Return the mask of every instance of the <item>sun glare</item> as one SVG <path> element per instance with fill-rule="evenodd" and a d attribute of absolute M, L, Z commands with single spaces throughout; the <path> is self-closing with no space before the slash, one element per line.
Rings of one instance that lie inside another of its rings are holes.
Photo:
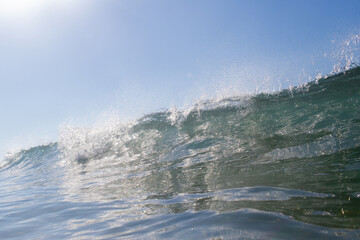
<path fill-rule="evenodd" d="M 45 6 L 46 2 L 46 0 L 0 0 L 0 17 L 3 18 L 15 18 L 13 19 L 25 18 L 33 16 L 37 14 Z"/>
<path fill-rule="evenodd" d="M 79 0 L 75 1 L 71 0 L 0 0 L 0 20 L 26 20 L 34 18 L 38 16 L 47 9 L 64 9 L 68 8 L 74 9 L 80 6 L 84 7 L 83 0 Z"/>

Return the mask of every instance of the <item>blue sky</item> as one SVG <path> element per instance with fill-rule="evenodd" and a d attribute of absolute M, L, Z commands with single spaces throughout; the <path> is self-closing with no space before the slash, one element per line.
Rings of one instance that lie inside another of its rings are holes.
<path fill-rule="evenodd" d="M 300 1 L 276 0 L 223 1 L 219 0 L 197 1 L 184 0 L 180 1 L 164 0 L 141 1 L 111 0 L 76 1 L 62 0 L 4 0 L 0 5 L 0 108 L 2 113 L 0 120 L 0 152 L 12 147 L 39 143 L 50 140 L 56 141 L 59 124 L 69 123 L 80 126 L 89 124 L 105 111 L 114 109 L 124 116 L 134 117 L 139 114 L 173 106 L 180 106 L 204 94 L 210 95 L 224 88 L 235 89 L 239 92 L 253 90 L 257 85 L 275 88 L 296 85 L 319 72 L 328 73 L 334 61 L 329 55 L 337 50 L 339 43 L 360 32 L 360 0 L 306 0 Z"/>

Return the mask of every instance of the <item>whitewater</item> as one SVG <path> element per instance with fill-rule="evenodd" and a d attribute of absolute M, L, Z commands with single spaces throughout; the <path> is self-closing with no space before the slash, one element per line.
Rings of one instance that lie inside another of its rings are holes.
<path fill-rule="evenodd" d="M 185 110 L 170 109 L 149 114 L 128 123 L 114 122 L 100 127 L 86 128 L 63 127 L 58 142 L 34 147 L 6 155 L 0 162 L 0 238 L 5 239 L 360 239 L 360 68 L 356 67 L 330 76 L 317 79 L 301 86 L 275 92 L 200 101 Z"/>

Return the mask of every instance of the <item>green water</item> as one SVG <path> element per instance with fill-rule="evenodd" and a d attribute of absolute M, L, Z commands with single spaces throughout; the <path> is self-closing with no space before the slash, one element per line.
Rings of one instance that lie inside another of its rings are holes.
<path fill-rule="evenodd" d="M 43 146 L 39 146 L 5 157 L 1 163 L 0 176 L 0 237 L 7 239 L 228 239 L 360 239 L 360 68 L 355 69 L 296 88 L 275 93 L 252 96 L 225 98 L 200 102 L 183 111 L 169 110 L 150 114 L 129 124 L 117 123 L 91 129 L 79 128 L 63 129 L 58 142 Z"/>

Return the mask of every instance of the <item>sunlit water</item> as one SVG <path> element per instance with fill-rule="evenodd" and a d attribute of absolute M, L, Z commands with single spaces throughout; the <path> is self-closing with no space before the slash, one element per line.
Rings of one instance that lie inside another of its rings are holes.
<path fill-rule="evenodd" d="M 63 128 L 59 141 L 45 146 L 39 146 L 13 154 L 8 154 L 0 163 L 0 239 L 223 239 L 360 239 L 360 68 L 352 70 L 296 88 L 277 93 L 203 101 L 183 111 L 171 110 L 149 114 L 138 120 L 127 124 L 114 123 L 88 129 L 82 128 Z"/>

